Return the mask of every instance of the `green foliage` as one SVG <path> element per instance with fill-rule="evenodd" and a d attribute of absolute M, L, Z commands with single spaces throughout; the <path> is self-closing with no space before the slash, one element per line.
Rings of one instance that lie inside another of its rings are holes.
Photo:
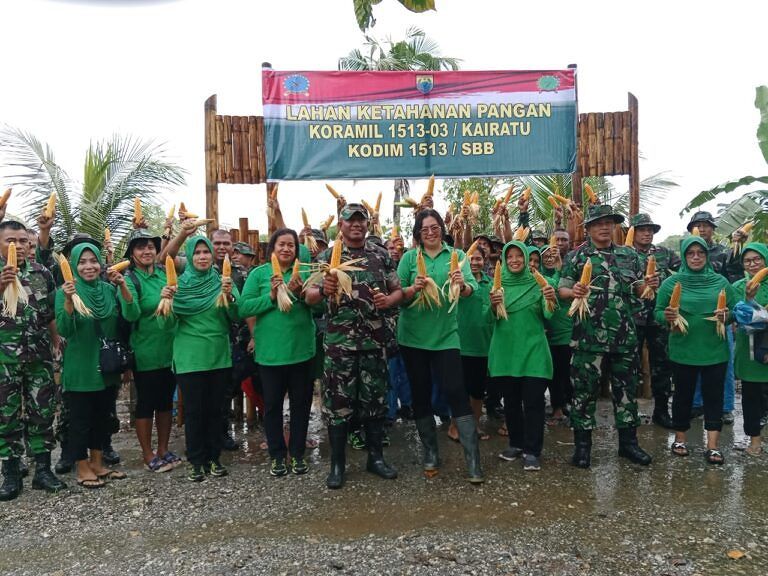
<path fill-rule="evenodd" d="M 761 86 L 756 88 L 756 95 L 755 106 L 760 110 L 761 118 L 757 131 L 758 142 L 764 158 L 768 163 L 768 86 Z"/>
<path fill-rule="evenodd" d="M 671 235 L 666 238 L 662 241 L 657 243 L 657 244 L 665 247 L 679 253 L 680 249 L 680 241 L 688 235 L 682 234 L 677 235 Z"/>
<path fill-rule="evenodd" d="M 120 245 L 132 228 L 134 198 L 139 197 L 147 209 L 162 191 L 184 184 L 184 169 L 166 160 L 163 148 L 149 141 L 141 141 L 130 137 L 115 135 L 107 141 L 92 143 L 86 152 L 82 181 L 73 180 L 56 162 L 52 150 L 32 135 L 21 130 L 5 126 L 0 129 L 0 150 L 5 156 L 9 184 L 15 186 L 21 196 L 25 197 L 24 215 L 31 222 L 35 222 L 51 192 L 56 192 L 58 198 L 56 221 L 52 233 L 56 245 L 61 246 L 76 232 L 85 232 L 98 239 L 102 238 L 106 227 L 110 228 L 115 245 Z"/>
<path fill-rule="evenodd" d="M 380 3 L 382 0 L 353 0 L 355 16 L 360 30 L 363 31 L 375 25 L 376 21 L 373 15 L 373 6 Z M 419 13 L 435 9 L 435 0 L 398 0 L 399 3 L 412 12 Z"/>

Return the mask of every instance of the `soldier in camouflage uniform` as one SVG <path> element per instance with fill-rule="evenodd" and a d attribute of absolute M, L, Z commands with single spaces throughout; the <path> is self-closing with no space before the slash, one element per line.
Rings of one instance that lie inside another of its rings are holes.
<path fill-rule="evenodd" d="M 638 297 L 645 287 L 644 276 L 637 254 L 629 248 L 612 244 L 613 227 L 624 220 L 623 216 L 614 213 L 610 204 L 590 206 L 584 222 L 589 239 L 570 254 L 564 266 L 559 285 L 559 296 L 565 300 L 587 296 L 589 307 L 589 315 L 583 320 L 574 317 L 571 370 L 574 392 L 571 414 L 571 424 L 574 430 L 575 449 L 572 462 L 577 467 L 586 468 L 590 466 L 592 437 L 591 433 L 595 426 L 595 410 L 603 371 L 608 370 L 612 392 L 615 420 L 619 435 L 619 455 L 639 464 L 648 465 L 652 458 L 638 446 L 636 431 L 639 421 L 636 397 L 637 380 L 640 367 L 637 352 L 637 336 L 632 315 L 639 309 Z M 591 286 L 584 286 L 580 282 L 583 267 L 589 259 L 593 265 Z M 648 279 L 648 286 L 658 289 L 658 278 Z"/>
<path fill-rule="evenodd" d="M 0 223 L 0 250 L 3 266 L 0 276 L 0 294 L 17 276 L 28 298 L 26 306 L 20 302 L 13 313 L 0 315 L 0 455 L 4 480 L 0 490 L 0 500 L 10 500 L 16 498 L 22 490 L 19 462 L 24 450 L 22 439 L 25 429 L 29 452 L 34 456 L 36 467 L 32 487 L 56 493 L 67 486 L 51 472 L 51 451 L 54 447 L 53 423 L 56 406 L 51 334 L 55 334 L 54 319 L 54 301 L 55 287 L 52 275 L 44 266 L 26 260 L 29 243 L 27 228 L 19 222 L 8 221 Z M 18 268 L 5 264 L 10 241 L 16 244 Z"/>
<path fill-rule="evenodd" d="M 654 401 L 653 422 L 667 429 L 672 429 L 672 422 L 669 412 L 668 404 L 671 393 L 671 382 L 672 372 L 667 352 L 668 332 L 666 325 L 659 325 L 654 318 L 655 299 L 641 299 L 641 308 L 635 316 L 638 340 L 638 354 L 642 354 L 643 346 L 647 344 L 651 374 L 651 384 Z M 672 272 L 679 269 L 681 262 L 679 257 L 673 250 L 653 244 L 653 236 L 660 231 L 660 225 L 654 223 L 648 214 L 640 213 L 631 218 L 630 224 L 635 228 L 634 242 L 633 246 L 640 260 L 640 269 L 646 271 L 648 257 L 653 255 L 656 261 L 656 272 L 659 282 L 663 282 Z"/>
<path fill-rule="evenodd" d="M 323 387 L 323 410 L 327 419 L 331 452 L 331 470 L 326 482 L 328 488 L 339 488 L 344 484 L 345 464 L 345 451 L 348 421 L 355 413 L 363 421 L 368 451 L 367 470 L 383 478 L 393 479 L 398 473 L 384 461 L 382 444 L 384 419 L 387 413 L 387 367 L 385 353 L 387 330 L 384 311 L 399 304 L 402 299 L 400 284 L 393 262 L 386 250 L 366 240 L 368 213 L 363 205 L 351 203 L 345 206 L 339 214 L 340 232 L 344 240 L 341 262 L 362 258 L 356 265 L 364 270 L 348 273 L 352 280 L 352 297 L 343 295 L 338 305 L 335 298 L 338 282 L 334 275 L 327 274 L 321 285 L 307 289 L 306 301 L 310 306 L 326 299 L 326 330 L 324 342 L 325 368 Z M 318 256 L 318 262 L 329 262 L 331 250 L 327 250 Z"/>

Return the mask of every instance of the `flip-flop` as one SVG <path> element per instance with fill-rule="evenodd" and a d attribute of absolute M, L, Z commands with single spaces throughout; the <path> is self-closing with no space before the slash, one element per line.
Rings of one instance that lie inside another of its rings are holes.
<path fill-rule="evenodd" d="M 98 476 L 99 479 L 104 480 L 121 480 L 127 478 L 127 474 L 121 471 L 115 470 L 111 470 L 104 474 Z"/>
<path fill-rule="evenodd" d="M 88 489 L 95 489 L 102 488 L 107 485 L 102 481 L 97 478 L 95 479 L 81 479 L 77 480 L 77 484 L 82 487 Z"/>

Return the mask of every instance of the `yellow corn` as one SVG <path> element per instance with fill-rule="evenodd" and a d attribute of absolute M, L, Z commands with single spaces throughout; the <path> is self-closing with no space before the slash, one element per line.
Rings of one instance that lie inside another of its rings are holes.
<path fill-rule="evenodd" d="M 502 273 L 501 262 L 497 261 L 495 266 L 492 291 L 497 291 L 501 289 L 501 277 Z"/>
<path fill-rule="evenodd" d="M 587 195 L 590 204 L 597 204 L 598 200 L 597 196 L 589 183 L 585 183 L 584 185 L 584 189 Z"/>
<path fill-rule="evenodd" d="M 334 219 L 334 215 L 330 215 L 325 221 L 321 223 L 320 228 L 325 231 L 329 228 Z"/>
<path fill-rule="evenodd" d="M 175 263 L 173 258 L 169 254 L 165 259 L 166 275 L 166 286 L 176 286 L 178 282 L 177 273 L 175 267 Z"/>
<path fill-rule="evenodd" d="M 463 204 L 464 206 L 468 206 L 471 202 L 471 197 L 472 193 L 469 191 L 465 191 L 464 193 Z"/>
<path fill-rule="evenodd" d="M 549 247 L 552 248 L 556 248 L 557 246 L 557 239 L 555 235 L 553 234 L 550 238 Z"/>
<path fill-rule="evenodd" d="M 692 233 L 691 231 L 692 236 L 700 237 L 700 232 L 698 227 L 696 225 L 694 228 L 693 226 Z"/>
<path fill-rule="evenodd" d="M 453 250 L 451 254 L 450 265 L 449 271 L 451 274 L 456 271 L 459 270 L 459 266 L 458 253 L 456 250 Z"/>
<path fill-rule="evenodd" d="M 647 258 L 647 263 L 645 275 L 647 277 L 654 276 L 656 272 L 656 261 L 655 256 L 651 255 Z"/>
<path fill-rule="evenodd" d="M 301 208 L 302 219 L 304 227 L 308 228 L 310 225 L 308 217 L 304 208 Z"/>
<path fill-rule="evenodd" d="M 721 290 L 718 296 L 717 306 L 717 310 L 723 310 L 726 308 L 727 304 L 726 294 L 725 289 L 721 289 Z"/>
<path fill-rule="evenodd" d="M 542 288 L 547 287 L 548 283 L 544 277 L 537 271 L 533 269 L 532 273 L 538 285 Z"/>
<path fill-rule="evenodd" d="M 143 217 L 141 202 L 139 198 L 135 196 L 134 201 L 134 223 L 138 224 L 142 221 Z"/>
<path fill-rule="evenodd" d="M 479 201 L 479 194 L 478 192 L 474 192 L 472 196 L 471 203 L 472 204 L 477 204 Z"/>
<path fill-rule="evenodd" d="M 104 242 L 111 242 L 111 232 L 109 228 L 107 227 L 104 232 Z"/>
<path fill-rule="evenodd" d="M 753 221 L 751 221 L 744 224 L 744 225 L 739 228 L 739 233 L 740 232 L 745 235 L 748 235 L 754 226 L 755 225 Z"/>
<path fill-rule="evenodd" d="M 44 210 L 44 216 L 47 218 L 51 218 L 55 215 L 56 197 L 56 193 L 52 192 L 49 198 L 45 209 Z"/>
<path fill-rule="evenodd" d="M 174 217 L 175 209 L 176 204 L 172 205 L 168 212 L 167 217 L 169 219 L 170 219 Z"/>
<path fill-rule="evenodd" d="M 390 237 L 392 240 L 399 238 L 399 228 L 397 224 L 394 224 L 392 228 L 391 234 Z"/>
<path fill-rule="evenodd" d="M 276 253 L 273 250 L 271 257 L 271 261 L 273 276 L 277 276 L 282 278 L 282 270 Z"/>
<path fill-rule="evenodd" d="M 4 207 L 7 203 L 10 197 L 12 189 L 8 188 L 3 194 L 0 198 L 0 208 Z"/>
<path fill-rule="evenodd" d="M 293 268 L 292 271 L 292 277 L 300 277 L 300 269 L 301 263 L 300 261 L 297 257 L 294 262 Z"/>
<path fill-rule="evenodd" d="M 467 258 L 471 258 L 471 257 L 477 249 L 479 240 L 475 240 L 470 246 L 467 251 L 466 254 Z"/>
<path fill-rule="evenodd" d="M 419 249 L 417 255 L 417 276 L 427 277 L 426 263 L 421 249 Z"/>
<path fill-rule="evenodd" d="M 62 277 L 65 282 L 70 282 L 74 281 L 72 270 L 69 261 L 65 257 L 61 256 L 59 258 L 59 264 Z"/>
<path fill-rule="evenodd" d="M 109 267 L 108 272 L 117 272 L 121 273 L 131 265 L 131 260 L 125 260 L 113 265 Z"/>
<path fill-rule="evenodd" d="M 587 286 L 591 283 L 592 275 L 592 265 L 591 260 L 587 260 L 583 268 L 581 277 L 580 282 L 583 286 Z"/>
<path fill-rule="evenodd" d="M 669 308 L 678 309 L 680 306 L 682 287 L 680 283 L 681 282 L 677 282 L 674 287 L 672 293 L 669 304 Z"/>
<path fill-rule="evenodd" d="M 559 205 L 556 199 L 552 196 L 548 196 L 547 198 L 549 202 L 554 209 L 556 209 L 560 206 Z"/>
<path fill-rule="evenodd" d="M 509 202 L 514 191 L 514 185 L 511 185 L 504 196 L 503 205 L 507 205 Z"/>
<path fill-rule="evenodd" d="M 563 204 L 568 204 L 569 200 L 569 199 L 559 194 L 555 193 L 553 195 L 557 200 Z"/>
<path fill-rule="evenodd" d="M 765 267 L 756 273 L 749 282 L 747 288 L 751 291 L 759 284 L 768 276 L 768 267 Z"/>
<path fill-rule="evenodd" d="M 431 196 L 433 195 L 435 178 L 434 174 L 429 178 L 427 190 L 425 194 L 425 198 L 427 196 Z"/>
<path fill-rule="evenodd" d="M 330 269 L 334 269 L 339 267 L 341 263 L 341 256 L 343 241 L 341 234 L 339 234 L 335 240 L 333 246 L 331 254 L 331 258 L 329 264 Z"/>
<path fill-rule="evenodd" d="M 6 265 L 13 267 L 17 267 L 17 257 L 16 246 L 14 242 L 10 242 L 8 248 L 7 260 Z"/>
<path fill-rule="evenodd" d="M 229 255 L 227 254 L 224 259 L 222 266 L 222 278 L 231 278 L 231 263 Z"/>
<path fill-rule="evenodd" d="M 371 215 L 374 213 L 373 207 L 367 202 L 368 201 L 363 200 L 361 202 L 368 212 L 370 216 Z"/>
<path fill-rule="evenodd" d="M 382 192 L 379 192 L 377 198 L 375 205 L 375 212 L 378 213 L 379 213 L 382 197 Z"/>
<path fill-rule="evenodd" d="M 339 199 L 340 198 L 340 194 L 329 184 L 326 184 L 326 187 L 331 194 L 332 194 L 335 199 Z"/>
<path fill-rule="evenodd" d="M 633 247 L 634 246 L 634 242 L 635 230 L 634 226 L 630 226 L 627 233 L 625 240 L 625 246 L 629 247 Z"/>
<path fill-rule="evenodd" d="M 530 200 L 531 194 L 532 192 L 530 187 L 527 187 L 523 192 L 522 196 L 524 200 Z"/>

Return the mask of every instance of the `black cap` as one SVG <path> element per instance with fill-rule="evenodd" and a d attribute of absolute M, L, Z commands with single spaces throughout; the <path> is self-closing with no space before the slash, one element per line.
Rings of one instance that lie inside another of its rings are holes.
<path fill-rule="evenodd" d="M 73 248 L 79 244 L 88 243 L 94 245 L 100 250 L 103 248 L 101 243 L 96 240 L 86 233 L 75 233 L 67 243 L 62 247 L 62 254 L 68 258 Z"/>
<path fill-rule="evenodd" d="M 703 222 L 708 223 L 714 228 L 718 227 L 717 226 L 713 217 L 711 213 L 707 211 L 699 211 L 694 213 L 688 225 L 687 224 L 687 229 L 690 233 L 696 224 L 696 223 Z"/>

